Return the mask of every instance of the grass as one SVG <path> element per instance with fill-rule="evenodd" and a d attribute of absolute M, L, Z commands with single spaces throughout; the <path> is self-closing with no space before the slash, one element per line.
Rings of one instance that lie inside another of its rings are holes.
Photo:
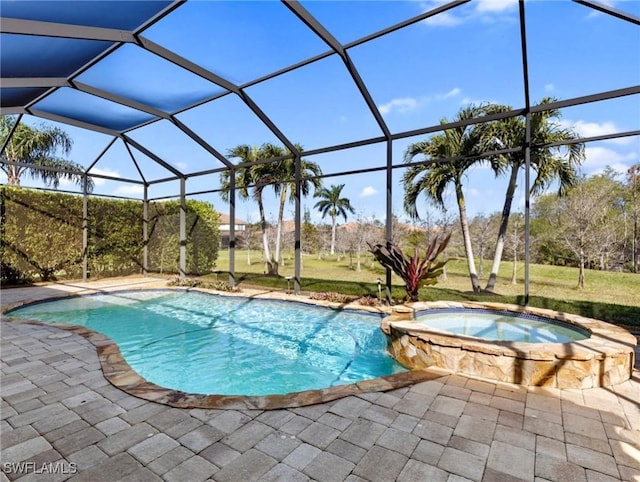
<path fill-rule="evenodd" d="M 577 289 L 578 268 L 541 265 L 530 265 L 529 305 L 573 313 L 622 325 L 640 327 L 640 274 L 587 270 L 585 289 Z M 370 256 L 363 256 L 360 272 L 349 268 L 349 258 L 326 257 L 322 260 L 314 256 L 304 255 L 301 273 L 301 285 L 303 292 L 337 292 L 352 296 L 378 295 L 376 277 L 384 280 L 385 272 L 377 263 L 371 264 Z M 457 259 L 447 263 L 447 279 L 441 279 L 436 286 L 421 289 L 420 299 L 427 301 L 444 300 L 494 301 L 506 303 L 524 304 L 524 264 L 519 262 L 516 285 L 511 283 L 512 263 L 502 263 L 496 287 L 493 293 L 473 293 L 465 261 Z M 283 290 L 287 288 L 286 276 L 293 276 L 293 261 L 291 255 L 285 256 L 285 264 L 280 269 L 280 277 L 264 276 L 264 265 L 258 252 L 252 252 L 252 265 L 247 265 L 247 251 L 236 250 L 236 281 L 239 286 L 255 286 Z M 220 275 L 207 275 L 204 279 L 225 278 L 228 267 L 228 251 L 221 251 L 218 263 Z M 392 279 L 392 298 L 403 299 L 404 291 L 401 281 L 394 275 Z M 491 265 L 488 260 L 483 265 L 485 277 L 489 274 Z M 356 263 L 354 255 L 353 263 L 354 269 Z"/>

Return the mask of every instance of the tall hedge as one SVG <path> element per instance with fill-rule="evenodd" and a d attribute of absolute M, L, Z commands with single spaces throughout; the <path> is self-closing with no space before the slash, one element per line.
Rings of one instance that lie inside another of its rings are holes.
<path fill-rule="evenodd" d="M 143 206 L 140 201 L 130 200 L 119 200 L 91 197 L 88 201 L 88 224 L 89 228 L 88 257 L 90 277 L 95 278 L 133 274 L 142 272 L 142 256 L 143 240 L 142 233 Z"/>
<path fill-rule="evenodd" d="M 10 187 L 2 187 L 0 193 L 2 216 L 2 232 L 1 236 L 2 252 L 2 283 L 33 279 L 45 281 L 57 276 L 76 278 L 82 275 L 82 197 Z"/>
<path fill-rule="evenodd" d="M 197 275 L 212 272 L 215 267 L 220 243 L 219 222 L 219 216 L 211 204 L 203 201 L 187 200 L 186 205 L 187 263 L 187 273 Z M 177 273 L 179 269 L 179 217 L 180 205 L 179 201 L 167 201 L 163 202 L 152 203 L 149 208 L 149 270 L 161 273 Z"/>
<path fill-rule="evenodd" d="M 2 284 L 10 284 L 28 281 L 46 281 L 54 279 L 76 279 L 82 276 L 82 196 L 2 186 L 0 192 Z M 89 197 L 88 202 L 88 269 L 92 278 L 141 273 L 143 264 L 143 204 L 139 201 Z M 219 216 L 211 204 L 200 201 L 187 201 L 187 270 L 189 274 L 201 274 L 211 272 L 216 265 L 219 243 Z M 179 201 L 149 203 L 149 271 L 177 273 L 179 264 Z"/>

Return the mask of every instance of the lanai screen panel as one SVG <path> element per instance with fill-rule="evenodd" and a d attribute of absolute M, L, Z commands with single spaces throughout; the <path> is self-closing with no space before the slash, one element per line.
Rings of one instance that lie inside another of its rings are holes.
<path fill-rule="evenodd" d="M 494 102 L 514 107 L 514 115 L 522 115 L 544 97 L 558 98 L 563 125 L 573 127 L 584 139 L 600 142 L 587 147 L 590 153 L 628 164 L 630 148 L 619 150 L 620 146 L 638 145 L 640 127 L 639 2 L 616 2 L 613 9 L 585 0 L 570 2 L 435 1 L 413 2 L 331 2 L 105 1 L 39 2 L 2 0 L 0 30 L 1 114 L 24 114 L 20 121 L 32 125 L 34 117 L 106 135 L 106 153 L 83 149 L 81 155 L 70 157 L 94 174 L 134 181 L 129 192 L 139 199 L 146 184 L 152 198 L 179 197 L 180 179 L 186 179 L 187 194 L 209 191 L 217 208 L 226 209 L 218 197 L 221 172 L 239 161 L 229 157 L 229 150 L 240 144 L 273 143 L 287 150 L 301 143 L 309 159 L 318 161 L 326 175 L 325 185 L 340 182 L 340 173 L 350 172 L 347 197 L 371 201 L 373 192 L 384 193 L 385 216 L 401 211 L 403 155 L 407 145 L 438 133 L 441 117 L 452 121 L 460 108 L 471 103 Z M 128 191 L 106 181 L 97 189 L 103 194 Z M 378 169 L 376 183 L 354 172 Z M 596 112 L 603 121 L 591 122 Z M 395 173 L 384 173 L 390 165 Z"/>

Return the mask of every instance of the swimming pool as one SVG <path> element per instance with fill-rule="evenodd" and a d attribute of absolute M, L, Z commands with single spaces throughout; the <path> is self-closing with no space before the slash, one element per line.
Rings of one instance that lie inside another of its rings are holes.
<path fill-rule="evenodd" d="M 433 309 L 418 313 L 416 321 L 431 328 L 441 329 L 452 333 L 480 338 L 487 340 L 496 340 L 535 343 L 563 343 L 587 339 L 590 335 L 589 331 L 580 327 L 549 318 L 544 318 L 526 313 L 518 313 L 501 310 L 494 310 L 451 308 L 443 308 L 441 309 Z"/>
<path fill-rule="evenodd" d="M 407 371 L 387 354 L 387 339 L 380 329 L 380 316 L 352 311 L 335 310 L 296 303 L 269 300 L 222 296 L 199 292 L 167 290 L 145 290 L 83 296 L 38 303 L 9 311 L 6 316 L 52 323 L 65 323 L 87 327 L 111 338 L 118 346 L 126 362 L 145 379 L 159 386 L 194 394 L 245 395 L 283 394 L 343 385 Z"/>

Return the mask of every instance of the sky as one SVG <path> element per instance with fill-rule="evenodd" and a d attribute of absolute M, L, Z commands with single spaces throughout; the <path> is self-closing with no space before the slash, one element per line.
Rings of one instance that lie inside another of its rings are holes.
<path fill-rule="evenodd" d="M 452 119 L 460 109 L 472 103 L 493 102 L 520 108 L 525 105 L 517 2 L 506 0 L 475 0 L 470 3 L 375 40 L 348 49 L 348 54 L 392 133 L 435 125 L 443 118 Z M 188 2 L 141 35 L 239 85 L 329 50 L 326 45 L 279 2 L 213 2 L 201 0 Z M 526 1 L 530 96 L 533 104 L 547 96 L 564 99 L 640 85 L 640 27 L 567 0 L 530 0 Z M 333 55 L 302 68 L 246 88 L 246 92 L 291 142 L 300 144 L 308 150 L 382 136 L 379 127 L 339 57 Z M 106 60 L 78 76 L 78 81 L 169 111 L 197 102 L 223 89 L 135 46 L 127 44 Z M 339 42 L 346 44 L 440 5 L 442 1 L 314 1 L 300 2 Z M 176 115 L 181 121 L 223 154 L 236 145 L 280 141 L 246 106 L 239 97 L 230 94 Z M 560 124 L 585 137 L 640 129 L 640 94 L 561 110 Z M 165 120 L 128 132 L 131 137 L 180 170 L 188 172 L 219 168 L 220 162 Z M 324 186 L 344 184 L 343 195 L 349 198 L 359 217 L 385 219 L 386 178 L 384 171 L 366 174 L 326 177 Z M 585 176 L 600 173 L 608 166 L 621 173 L 640 161 L 640 136 L 588 143 L 581 171 Z M 469 216 L 501 211 L 507 179 L 495 179 L 487 167 L 475 167 L 464 181 Z M 320 165 L 325 174 L 386 165 L 386 145 L 382 143 L 304 158 Z M 70 89 L 62 89 L 38 107 L 49 112 L 76 114 L 91 107 L 97 115 L 120 115 L 123 122 L 140 115 Z M 65 130 L 75 142 L 69 159 L 89 167 L 111 141 L 111 136 L 46 121 Z M 99 160 L 90 172 L 119 178 L 141 179 L 123 144 L 118 140 Z M 95 178 L 95 193 L 142 198 L 141 185 Z M 148 179 L 161 179 L 171 175 L 137 150 L 133 155 Z M 217 174 L 188 179 L 186 187 L 188 194 L 218 188 Z M 402 169 L 394 169 L 392 188 L 394 213 L 402 218 Z M 426 139 L 425 135 L 393 141 L 393 164 L 401 164 L 408 144 Z M 259 220 L 256 204 L 250 201 L 237 203 L 236 216 L 250 223 Z M 151 185 L 149 192 L 151 198 L 178 194 L 178 181 Z M 609 5 L 640 17 L 640 0 L 607 1 Z M 216 193 L 193 197 L 210 202 L 224 214 L 229 208 Z M 268 220 L 276 220 L 277 198 L 268 192 L 265 197 Z M 303 209 L 309 209 L 314 223 L 322 220 L 314 205 L 318 199 L 303 199 Z M 521 175 L 514 210 L 523 209 L 523 179 Z M 25 123 L 42 126 L 42 120 L 26 116 Z M 455 198 L 448 192 L 447 205 L 455 213 Z M 293 204 L 286 206 L 285 217 L 293 217 Z M 24 178 L 24 186 L 38 186 L 37 182 Z M 426 215 L 423 199 L 419 212 Z M 63 182 L 60 189 L 74 189 Z"/>

